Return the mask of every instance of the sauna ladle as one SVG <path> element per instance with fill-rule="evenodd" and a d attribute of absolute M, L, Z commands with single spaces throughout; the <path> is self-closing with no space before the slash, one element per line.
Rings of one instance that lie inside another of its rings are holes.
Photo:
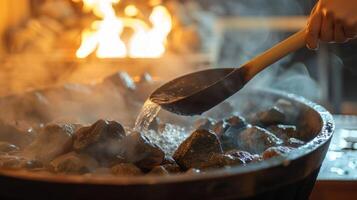
<path fill-rule="evenodd" d="M 252 59 L 238 68 L 214 68 L 196 72 L 185 75 L 170 81 L 154 91 L 149 97 L 151 101 L 159 105 L 164 109 L 177 114 L 184 115 L 194 115 L 201 114 L 217 105 L 240 90 L 249 81 L 256 75 L 263 70 L 288 54 L 297 50 L 305 46 L 305 30 L 303 29 Z"/>

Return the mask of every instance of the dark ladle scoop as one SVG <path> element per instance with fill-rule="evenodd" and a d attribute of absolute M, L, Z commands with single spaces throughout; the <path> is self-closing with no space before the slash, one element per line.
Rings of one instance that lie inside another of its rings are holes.
<path fill-rule="evenodd" d="M 205 70 L 192 73 L 185 75 L 168 82 L 159 88 L 150 95 L 150 100 L 159 105 L 164 109 L 181 115 L 192 115 L 201 114 L 217 105 L 240 90 L 250 80 L 257 74 L 264 69 L 288 54 L 302 48 L 305 44 L 305 30 L 301 30 L 263 53 L 254 58 L 245 64 L 238 68 L 218 68 Z"/>

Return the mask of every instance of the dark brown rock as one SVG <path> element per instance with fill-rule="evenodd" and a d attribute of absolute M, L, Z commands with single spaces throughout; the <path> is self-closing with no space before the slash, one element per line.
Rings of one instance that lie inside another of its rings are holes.
<path fill-rule="evenodd" d="M 151 169 L 156 166 L 160 165 L 163 161 L 165 156 L 165 154 L 161 148 L 154 144 L 149 141 L 149 139 L 142 134 L 138 132 L 132 132 L 131 134 L 125 137 L 122 141 L 123 149 L 124 153 L 124 157 L 127 162 L 133 163 L 142 169 Z"/>
<path fill-rule="evenodd" d="M 260 125 L 266 127 L 273 125 L 279 124 L 283 124 L 285 121 L 285 117 L 286 119 L 284 112 L 280 109 L 277 107 L 275 106 L 269 109 L 269 110 L 257 113 L 255 115 L 253 119 L 253 124 L 256 125 Z"/>
<path fill-rule="evenodd" d="M 23 151 L 22 155 L 30 160 L 38 160 L 45 164 L 49 162 L 58 156 L 68 152 L 71 150 L 73 142 L 73 137 L 75 128 L 73 125 L 69 124 L 57 125 L 59 124 L 50 124 L 41 129 L 37 138 L 28 146 Z"/>
<path fill-rule="evenodd" d="M 149 175 L 168 175 L 169 173 L 169 171 L 163 166 L 157 166 L 153 168 L 148 174 Z"/>
<path fill-rule="evenodd" d="M 165 157 L 162 163 L 161 162 L 162 165 L 169 164 L 176 164 L 176 161 L 170 156 L 165 156 Z"/>
<path fill-rule="evenodd" d="M 15 145 L 12 144 L 8 142 L 4 142 L 0 141 L 0 152 L 5 153 L 13 152 L 18 151 L 19 151 L 20 148 Z"/>
<path fill-rule="evenodd" d="M 283 144 L 283 141 L 277 137 L 272 133 L 262 128 L 255 126 L 253 126 L 253 127 L 245 129 L 244 131 L 240 133 L 238 139 L 237 138 L 238 149 L 245 151 L 247 151 L 254 154 L 259 154 L 261 153 L 268 148 L 273 146 L 277 146 Z"/>
<path fill-rule="evenodd" d="M 182 171 L 181 167 L 177 164 L 164 164 L 166 165 L 161 165 L 170 173 L 181 173 Z"/>
<path fill-rule="evenodd" d="M 287 147 L 288 146 L 292 147 L 297 148 L 305 144 L 305 142 L 301 140 L 294 138 L 289 138 L 287 143 Z"/>
<path fill-rule="evenodd" d="M 120 143 L 121 139 L 125 136 L 125 131 L 123 127 L 119 123 L 112 121 L 99 120 L 90 127 L 83 127 L 78 130 L 75 134 L 73 148 L 78 152 L 84 152 L 94 157 L 99 161 L 105 163 L 111 162 L 116 159 L 116 158 L 120 152 Z"/>
<path fill-rule="evenodd" d="M 279 146 L 277 147 L 271 147 L 264 151 L 262 155 L 263 159 L 267 159 L 278 156 L 283 156 L 287 154 L 292 150 L 295 148 L 284 146 Z"/>
<path fill-rule="evenodd" d="M 93 158 L 85 154 L 79 154 L 75 152 L 71 152 L 60 156 L 53 160 L 50 164 L 51 169 L 55 172 L 58 173 L 67 173 L 72 174 L 70 173 L 78 174 L 82 174 L 94 171 L 98 166 L 98 165 L 97 161 Z"/>
<path fill-rule="evenodd" d="M 225 151 L 228 151 L 233 149 L 237 149 L 239 146 L 239 137 L 242 132 L 246 129 L 251 128 L 251 125 L 247 125 L 241 126 L 242 125 L 238 125 L 236 126 L 232 126 L 227 129 L 221 137 L 222 146 Z"/>
<path fill-rule="evenodd" d="M 16 169 L 30 169 L 39 168 L 43 166 L 41 162 L 37 160 L 31 160 L 21 156 L 15 155 L 6 155 L 6 154 L 0 156 L 0 166 L 1 168 Z"/>
<path fill-rule="evenodd" d="M 222 120 L 220 121 L 217 122 L 217 123 L 213 125 L 212 129 L 216 134 L 219 137 L 221 137 L 224 133 L 230 126 Z"/>
<path fill-rule="evenodd" d="M 301 146 L 301 145 L 305 144 L 305 142 L 298 138 L 302 137 L 301 136 L 300 134 L 301 132 L 297 130 L 297 127 L 293 125 L 282 125 L 281 124 L 277 125 L 271 126 L 267 129 L 276 135 L 278 137 L 283 140 L 285 145 L 295 147 Z"/>
<path fill-rule="evenodd" d="M 173 157 L 178 164 L 184 169 L 196 168 L 200 168 L 203 163 L 207 162 L 211 153 L 223 153 L 223 151 L 219 140 L 216 134 L 210 131 L 202 129 L 200 129 L 193 132 L 178 148 L 174 153 Z"/>
<path fill-rule="evenodd" d="M 14 126 L 6 123 L 0 120 L 0 141 L 2 141 L 10 143 L 15 145 L 19 147 L 23 147 L 31 143 L 32 142 L 34 138 L 34 133 L 33 135 L 31 131 L 23 130 L 21 130 Z"/>
<path fill-rule="evenodd" d="M 241 161 L 241 164 L 247 164 L 252 162 L 256 162 L 261 160 L 261 157 L 259 155 L 255 154 L 254 155 L 248 152 L 239 150 L 232 150 L 227 152 L 226 151 L 225 155 L 229 155 L 229 156 L 233 157 L 233 158 Z"/>
<path fill-rule="evenodd" d="M 238 115 L 234 115 L 234 116 L 227 118 L 224 120 L 225 123 L 232 127 L 233 126 L 238 128 L 242 128 L 246 126 L 247 126 L 247 122 L 246 122 L 245 118 L 242 118 L 244 117 Z"/>
<path fill-rule="evenodd" d="M 211 153 L 207 161 L 201 164 L 202 165 L 196 168 L 202 169 L 213 168 L 220 168 L 222 167 L 236 165 L 243 164 L 243 162 L 239 159 L 228 154 Z"/>
<path fill-rule="evenodd" d="M 141 175 L 143 174 L 141 170 L 136 166 L 134 164 L 128 163 L 122 163 L 117 165 L 116 165 L 111 168 L 112 175 L 113 174 L 119 176 L 136 176 Z"/>
<path fill-rule="evenodd" d="M 298 137 L 298 132 L 296 126 L 292 125 L 288 125 L 278 124 L 279 125 L 274 125 L 267 128 L 267 130 L 271 131 L 273 133 L 278 137 L 283 140 L 286 141 L 290 138 L 293 137 Z"/>
<path fill-rule="evenodd" d="M 200 169 L 192 168 L 190 169 L 189 169 L 184 173 L 189 174 L 191 175 L 192 173 L 192 175 L 197 174 L 203 173 L 202 172 Z"/>

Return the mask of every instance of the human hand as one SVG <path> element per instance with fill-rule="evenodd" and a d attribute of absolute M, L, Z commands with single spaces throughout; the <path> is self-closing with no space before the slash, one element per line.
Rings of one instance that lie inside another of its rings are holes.
<path fill-rule="evenodd" d="M 307 31 L 307 35 L 306 39 L 307 47 L 311 49 L 317 49 L 320 41 L 325 42 L 333 42 L 342 43 L 354 38 L 357 36 L 357 0 L 320 0 L 313 9 L 309 18 L 306 31 Z"/>

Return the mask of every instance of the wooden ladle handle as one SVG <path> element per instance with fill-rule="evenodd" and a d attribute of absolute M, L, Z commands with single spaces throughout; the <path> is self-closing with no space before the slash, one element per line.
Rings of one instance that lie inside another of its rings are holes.
<path fill-rule="evenodd" d="M 258 73 L 267 67 L 284 57 L 288 54 L 297 50 L 303 47 L 306 43 L 305 41 L 306 33 L 305 29 L 303 29 L 296 33 L 262 53 L 246 63 L 241 67 L 246 67 L 246 78 L 249 80 L 255 76 Z"/>

